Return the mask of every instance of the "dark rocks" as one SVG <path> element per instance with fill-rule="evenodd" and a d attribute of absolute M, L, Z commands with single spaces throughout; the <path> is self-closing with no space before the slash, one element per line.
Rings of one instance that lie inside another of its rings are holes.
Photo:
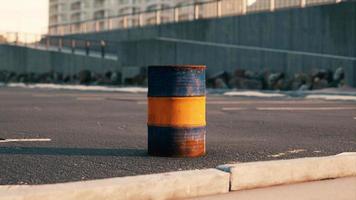
<path fill-rule="evenodd" d="M 285 77 L 284 73 L 270 73 L 267 79 L 267 85 L 268 89 L 277 90 L 281 90 L 285 88 Z"/>
<path fill-rule="evenodd" d="M 231 73 L 227 71 L 223 71 L 207 76 L 207 88 L 226 89 L 262 90 L 304 90 L 321 89 L 329 87 L 340 87 L 344 85 L 345 81 L 345 73 L 343 68 L 337 68 L 334 72 L 330 70 L 320 69 L 313 70 L 309 73 L 298 73 L 288 76 L 282 72 L 258 71 L 260 72 L 242 69 L 237 69 Z M 144 66 L 137 71 L 129 76 L 123 78 L 123 74 L 119 71 L 107 71 L 104 73 L 99 73 L 88 70 L 83 70 L 76 74 L 63 74 L 58 72 L 38 73 L 18 73 L 18 74 L 8 71 L 0 71 L 0 82 L 9 83 L 13 82 L 32 83 L 45 83 L 68 84 L 102 85 L 119 85 L 123 84 L 128 85 L 147 86 L 147 72 Z"/>
<path fill-rule="evenodd" d="M 7 77 L 6 78 L 6 74 L 5 73 L 0 71 L 0 82 L 5 82 Z"/>
<path fill-rule="evenodd" d="M 335 74 L 334 72 L 333 77 L 332 86 L 335 87 L 340 87 L 344 85 L 345 83 L 344 78 L 345 80 L 345 73 L 343 68 L 339 67 L 340 68 L 336 69 Z"/>
<path fill-rule="evenodd" d="M 263 89 L 268 90 L 300 90 L 321 89 L 329 87 L 341 87 L 344 83 L 344 71 L 342 68 L 338 68 L 335 72 L 329 70 L 321 69 L 317 69 L 308 74 L 306 73 L 297 73 L 291 76 L 287 76 L 284 72 L 270 72 L 266 71 L 262 72 L 255 72 L 248 70 L 238 69 L 231 73 L 224 71 L 213 75 L 208 77 L 207 82 L 207 86 L 212 88 L 223 89 L 229 88 L 232 89 L 259 90 Z"/>
<path fill-rule="evenodd" d="M 214 84 L 214 88 L 221 89 L 228 89 L 228 87 L 224 80 L 225 79 L 220 78 L 216 78 L 214 81 L 213 86 Z"/>
<path fill-rule="evenodd" d="M 143 67 L 141 67 L 137 70 L 136 68 L 134 72 L 131 71 L 130 75 L 127 75 L 123 80 L 125 85 L 132 85 L 147 86 L 148 82 L 147 77 L 147 68 Z M 121 74 L 117 74 L 120 76 L 121 76 Z"/>
<path fill-rule="evenodd" d="M 291 83 L 291 90 L 305 90 L 310 88 L 311 86 L 311 79 L 307 74 L 303 73 L 299 73 L 295 74 Z"/>
<path fill-rule="evenodd" d="M 207 77 L 206 83 L 207 81 L 207 87 L 211 88 L 224 89 L 228 88 L 227 83 L 229 82 L 230 78 L 231 75 L 227 72 L 226 71 L 222 71 Z"/>
<path fill-rule="evenodd" d="M 239 77 L 234 77 L 229 81 L 229 85 L 231 88 L 246 89 L 250 89 L 259 90 L 263 89 L 263 85 L 261 80 L 255 79 L 251 79 Z"/>
<path fill-rule="evenodd" d="M 90 83 L 92 79 L 91 76 L 91 72 L 88 70 L 84 70 L 80 71 L 78 75 L 79 79 L 79 83 L 82 84 L 88 84 Z"/>
<path fill-rule="evenodd" d="M 320 89 L 327 88 L 329 86 L 329 82 L 325 79 L 320 79 L 319 77 L 315 77 L 313 80 L 312 87 L 312 89 Z"/>
<path fill-rule="evenodd" d="M 122 76 L 121 72 L 113 72 L 110 77 L 110 82 L 111 80 L 112 84 L 116 85 L 120 85 L 122 83 L 121 79 L 122 81 Z"/>

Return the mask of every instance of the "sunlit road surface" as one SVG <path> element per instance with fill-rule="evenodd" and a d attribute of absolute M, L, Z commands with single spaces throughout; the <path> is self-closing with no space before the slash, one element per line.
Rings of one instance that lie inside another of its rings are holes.
<path fill-rule="evenodd" d="M 181 170 L 209 168 L 226 163 L 303 157 L 332 155 L 347 151 L 356 151 L 356 103 L 344 101 L 329 101 L 282 98 L 269 98 L 225 97 L 221 95 L 208 95 L 207 110 L 208 127 L 207 140 L 207 156 L 194 159 L 151 157 L 146 152 L 147 140 L 146 113 L 147 109 L 146 94 L 111 93 L 107 92 L 88 92 L 57 90 L 10 88 L 0 87 L 0 176 L 0 184 L 36 184 L 88 180 L 102 178 L 126 176 Z"/>
<path fill-rule="evenodd" d="M 205 197 L 190 199 L 193 200 L 216 200 L 220 199 L 229 200 L 284 200 L 286 199 L 291 200 L 313 200 L 317 199 L 324 200 L 356 200 L 356 177 L 347 177 L 336 179 L 302 183 L 287 185 L 256 189 L 240 191 L 236 192 L 231 192 L 227 194 Z"/>

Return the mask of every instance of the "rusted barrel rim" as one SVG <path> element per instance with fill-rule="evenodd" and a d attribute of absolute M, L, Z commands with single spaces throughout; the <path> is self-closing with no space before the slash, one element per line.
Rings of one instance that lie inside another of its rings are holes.
<path fill-rule="evenodd" d="M 200 69 L 204 69 L 208 68 L 204 65 L 150 65 L 152 66 L 147 66 L 150 67 L 165 68 L 190 68 Z"/>

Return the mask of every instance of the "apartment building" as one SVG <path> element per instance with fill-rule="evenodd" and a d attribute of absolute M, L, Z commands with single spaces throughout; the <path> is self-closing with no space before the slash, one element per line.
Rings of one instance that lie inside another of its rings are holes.
<path fill-rule="evenodd" d="M 266 10 L 272 11 L 276 9 L 280 9 L 292 7 L 302 7 L 310 5 L 340 2 L 342 0 L 222 0 L 218 1 L 206 0 L 49 0 L 49 34 L 61 35 L 71 33 L 76 33 L 89 32 L 148 25 L 164 23 L 176 21 L 181 21 L 221 16 L 238 15 Z M 197 6 L 185 6 L 190 5 L 195 2 L 206 2 L 203 4 L 194 4 Z M 217 2 L 221 3 L 219 8 Z"/>
<path fill-rule="evenodd" d="M 72 24 L 71 29 L 80 29 L 79 22 L 104 19 L 109 17 L 142 12 L 168 8 L 183 4 L 190 3 L 197 0 L 50 0 L 49 7 L 49 26 L 54 27 L 65 24 Z M 110 23 L 110 26 L 114 26 L 115 27 L 129 25 L 127 26 L 135 25 L 139 23 L 138 17 L 133 16 L 120 20 L 115 20 Z M 152 24 L 156 22 L 156 17 L 154 13 L 145 15 L 145 24 Z M 167 21 L 172 16 L 168 16 L 168 13 L 162 12 L 159 19 L 163 22 Z M 108 23 L 99 22 L 96 26 L 100 28 L 105 28 L 102 26 L 109 26 Z M 187 12 L 182 12 L 180 18 L 189 17 Z"/>

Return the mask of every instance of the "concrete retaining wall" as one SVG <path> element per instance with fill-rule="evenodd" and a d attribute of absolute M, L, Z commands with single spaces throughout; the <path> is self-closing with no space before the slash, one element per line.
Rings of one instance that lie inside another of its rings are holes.
<path fill-rule="evenodd" d="M 90 70 L 94 72 L 98 72 L 103 73 L 110 70 L 113 71 L 120 71 L 121 69 L 118 65 L 117 61 L 105 59 L 86 56 L 78 55 L 34 49 L 23 47 L 4 45 L 0 45 L 0 70 L 6 70 L 18 73 L 34 73 L 59 72 L 65 74 L 65 75 L 78 73 L 80 71 L 86 69 Z"/>
<path fill-rule="evenodd" d="M 94 71 L 104 72 L 110 69 L 117 69 L 121 67 L 123 76 L 133 76 L 133 72 L 139 71 L 141 67 L 156 64 L 203 64 L 208 66 L 208 75 L 223 71 L 233 71 L 240 68 L 258 71 L 266 69 L 271 71 L 284 72 L 291 75 L 298 72 L 309 72 L 315 69 L 329 69 L 333 70 L 342 66 L 345 70 L 347 84 L 356 87 L 356 1 L 337 4 L 319 6 L 302 9 L 297 8 L 272 12 L 251 14 L 244 16 L 235 16 L 216 19 L 208 19 L 172 24 L 167 24 L 122 30 L 115 30 L 106 32 L 71 35 L 65 37 L 99 40 L 100 39 L 115 41 L 118 49 L 119 62 L 53 52 L 45 52 L 37 50 L 11 47 L 7 50 L 1 50 L 6 47 L 0 47 L 0 67 L 14 70 L 41 71 L 56 70 L 68 73 L 73 73 L 85 68 Z M 284 53 L 267 50 L 245 49 L 202 44 L 186 43 L 178 40 L 200 41 L 204 43 L 224 44 L 249 47 L 266 48 L 277 50 L 289 51 L 289 53 Z M 311 54 L 325 55 L 327 56 L 314 56 L 297 54 L 294 52 L 305 52 Z M 163 37 L 177 39 L 177 41 L 166 41 L 157 39 Z M 329 57 L 326 55 L 337 55 L 340 58 Z"/>
<path fill-rule="evenodd" d="M 242 16 L 225 17 L 218 19 L 208 19 L 172 24 L 165 24 L 158 26 L 148 26 L 141 28 L 135 28 L 123 30 L 119 30 L 97 33 L 73 35 L 67 37 L 94 39 L 104 39 L 114 41 L 126 41 L 152 39 L 158 37 L 168 37 L 222 43 L 235 44 L 301 51 L 320 53 L 334 54 L 346 56 L 356 56 L 356 52 L 355 48 L 356 42 L 356 2 L 344 2 L 344 3 L 311 7 L 301 9 L 297 8 L 295 9 L 281 10 L 274 12 L 259 13 Z"/>
<path fill-rule="evenodd" d="M 139 41 L 122 42 L 117 54 L 122 55 L 118 65 L 127 67 L 167 64 L 203 64 L 208 67 L 207 74 L 209 76 L 223 70 L 231 72 L 238 68 L 248 69 L 256 72 L 266 70 L 278 72 L 283 72 L 289 75 L 293 75 L 298 72 L 311 73 L 313 69 L 328 69 L 335 70 L 340 67 L 344 68 L 346 76 L 347 85 L 356 86 L 356 60 L 352 60 L 303 55 L 297 55 L 285 53 L 270 52 L 255 50 L 247 50 L 225 47 L 217 47 L 204 44 L 193 44 L 176 42 L 153 40 L 143 40 Z"/>
<path fill-rule="evenodd" d="M 236 16 L 217 19 L 209 19 L 173 24 L 165 24 L 158 26 L 151 26 L 139 28 L 66 36 L 68 37 L 92 39 L 101 39 L 124 42 L 120 45 L 119 56 L 122 60 L 119 65 L 126 67 L 139 66 L 146 66 L 152 64 L 204 64 L 208 66 L 208 73 L 213 73 L 224 70 L 229 71 L 239 68 L 254 70 L 269 69 L 273 71 L 283 71 L 290 74 L 298 72 L 309 72 L 314 69 L 335 69 L 339 67 L 344 67 L 348 84 L 356 87 L 355 78 L 356 35 L 356 2 L 344 2 L 344 3 L 311 7 L 303 9 L 291 9 L 272 12 L 251 14 L 244 16 Z M 290 53 L 278 53 L 262 51 L 242 50 L 209 46 L 159 41 L 155 40 L 160 37 L 175 38 L 194 41 L 212 42 L 219 44 L 231 44 L 303 52 L 344 56 L 352 59 L 340 59 L 312 56 L 307 56 Z"/>

